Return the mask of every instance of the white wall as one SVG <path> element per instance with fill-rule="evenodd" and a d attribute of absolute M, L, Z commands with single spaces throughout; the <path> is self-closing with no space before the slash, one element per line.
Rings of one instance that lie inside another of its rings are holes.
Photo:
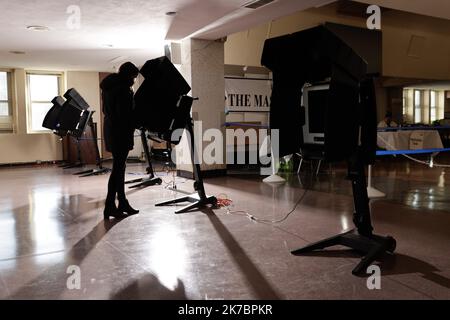
<path fill-rule="evenodd" d="M 14 119 L 14 133 L 8 133 L 0 134 L 0 164 L 19 163 L 27 163 L 39 161 L 53 161 L 62 160 L 62 144 L 58 137 L 51 133 L 35 133 L 31 134 L 27 133 L 27 116 L 26 93 L 26 73 L 24 69 L 15 69 L 13 82 L 15 86 L 13 115 Z M 97 72 L 66 72 L 66 88 L 62 88 L 64 92 L 67 88 L 75 87 L 87 101 L 91 106 L 92 109 L 97 111 L 94 115 L 94 120 L 99 123 L 99 107 L 100 103 L 99 80 Z"/>
<path fill-rule="evenodd" d="M 14 133 L 4 133 L 0 134 L 0 164 L 17 163 L 60 160 L 62 159 L 62 147 L 58 137 L 51 133 L 27 134 L 26 89 L 26 73 L 24 69 L 15 69 L 13 72 L 13 84 L 15 89 L 14 96 L 13 119 L 14 117 Z"/>
<path fill-rule="evenodd" d="M 101 131 L 100 118 L 102 117 L 102 113 L 100 109 L 100 99 L 99 76 L 99 72 L 70 71 L 66 73 L 66 89 L 74 88 L 77 90 L 90 106 L 90 110 L 95 111 L 93 116 L 93 120 L 97 123 L 98 137 L 99 139 L 102 136 Z M 102 141 L 98 139 L 99 150 L 102 150 Z"/>
<path fill-rule="evenodd" d="M 383 12 L 382 19 L 383 47 L 383 76 L 421 79 L 444 80 L 450 79 L 450 21 L 392 10 Z M 357 27 L 366 28 L 366 18 L 340 14 L 337 10 L 337 4 L 332 4 L 324 7 L 305 10 L 289 16 L 277 19 L 265 24 L 228 36 L 225 46 L 225 63 L 230 65 L 259 66 L 264 43 L 266 39 L 299 31 L 327 22 L 343 24 Z M 415 56 L 410 52 L 412 44 L 414 50 Z M 419 39 L 416 44 L 410 40 Z"/>

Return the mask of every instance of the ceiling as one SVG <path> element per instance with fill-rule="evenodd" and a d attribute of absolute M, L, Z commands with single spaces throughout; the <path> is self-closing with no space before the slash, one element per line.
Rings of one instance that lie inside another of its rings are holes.
<path fill-rule="evenodd" d="M 0 0 L 0 11 L 2 15 L 0 22 L 0 67 L 11 67 L 54 70 L 83 70 L 110 71 L 128 59 L 139 65 L 149 59 L 163 55 L 165 41 L 170 40 L 179 40 L 192 36 L 203 39 L 217 39 L 288 14 L 319 5 L 334 2 L 329 0 L 277 0 L 258 9 L 250 9 L 243 7 L 250 0 L 81 0 Z M 80 28 L 69 28 L 67 23 L 76 20 L 73 9 L 74 4 L 80 8 Z M 26 28 L 33 25 L 48 27 L 49 31 L 33 31 Z M 178 12 L 173 17 L 165 14 L 171 11 Z M 22 52 L 18 54 L 11 51 Z"/>
<path fill-rule="evenodd" d="M 450 82 L 446 81 L 441 81 L 443 82 L 431 82 L 426 84 L 422 84 L 410 86 L 406 87 L 406 89 L 421 89 L 440 90 L 445 90 L 450 91 Z"/>
<path fill-rule="evenodd" d="M 434 17 L 446 19 L 450 19 L 450 0 L 358 0 L 356 1 L 368 4 L 373 4 L 388 8 L 429 16 Z"/>
<path fill-rule="evenodd" d="M 328 4 L 334 0 L 276 0 L 257 9 L 251 9 L 243 7 L 252 0 L 57 0 L 0 0 L 0 11 L 2 15 L 0 22 L 0 67 L 57 70 L 80 70 L 111 71 L 124 61 L 129 60 L 139 65 L 149 59 L 162 55 L 165 42 L 169 40 L 179 40 L 189 37 L 214 40 L 299 11 Z M 450 19 L 450 0 L 360 0 L 359 1 L 412 12 Z M 80 29 L 71 29 L 67 27 L 67 22 L 73 15 L 67 12 L 71 5 L 80 6 Z M 49 31 L 37 31 L 27 30 L 27 26 L 40 25 L 48 27 Z M 172 16 L 166 15 L 170 10 L 178 13 Z M 25 52 L 21 54 L 10 53 L 11 51 Z"/>

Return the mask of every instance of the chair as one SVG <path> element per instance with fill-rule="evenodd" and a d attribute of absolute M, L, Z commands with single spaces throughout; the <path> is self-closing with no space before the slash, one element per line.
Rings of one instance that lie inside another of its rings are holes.
<path fill-rule="evenodd" d="M 313 168 L 313 163 L 314 161 L 318 161 L 318 163 L 315 172 L 316 177 L 319 173 L 321 166 L 322 163 L 325 159 L 325 154 L 324 149 L 322 145 L 317 145 L 307 144 L 309 145 L 304 145 L 296 155 L 300 157 L 300 162 L 298 167 L 297 174 L 300 174 L 302 165 L 304 161 L 309 161 L 311 164 L 311 172 Z M 330 172 L 331 170 L 331 163 L 330 165 Z"/>

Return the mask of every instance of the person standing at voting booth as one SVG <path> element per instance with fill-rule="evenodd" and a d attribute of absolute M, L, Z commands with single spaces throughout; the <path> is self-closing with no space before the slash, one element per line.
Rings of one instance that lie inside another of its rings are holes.
<path fill-rule="evenodd" d="M 137 214 L 139 211 L 132 208 L 126 198 L 124 189 L 126 162 L 129 151 L 133 149 L 134 145 L 134 123 L 133 116 L 134 102 L 132 86 L 140 70 L 131 62 L 126 62 L 120 66 L 118 73 L 112 74 L 106 77 L 101 83 L 104 119 L 104 140 L 106 150 L 112 153 L 113 157 L 113 166 L 108 185 L 108 191 L 105 203 L 104 218 L 109 220 L 109 217 L 122 218 L 128 215 Z M 118 206 L 116 206 L 116 194 L 118 201 Z"/>

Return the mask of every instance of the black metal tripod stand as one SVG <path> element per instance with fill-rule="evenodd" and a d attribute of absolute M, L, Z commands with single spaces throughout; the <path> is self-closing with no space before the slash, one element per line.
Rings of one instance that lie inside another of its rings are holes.
<path fill-rule="evenodd" d="M 190 149 L 191 159 L 193 167 L 193 172 L 195 181 L 194 184 L 194 189 L 198 192 L 193 194 L 175 199 L 163 202 L 156 204 L 156 206 L 162 206 L 180 203 L 183 202 L 192 202 L 188 205 L 179 210 L 175 211 L 176 214 L 186 212 L 196 208 L 200 208 L 205 206 L 209 204 L 214 206 L 218 203 L 216 197 L 212 196 L 207 196 L 205 192 L 201 170 L 200 165 L 195 159 L 195 145 L 193 127 L 193 121 L 190 117 L 186 123 L 186 129 L 188 133 L 190 141 Z"/>
<path fill-rule="evenodd" d="M 355 209 L 353 220 L 356 229 L 347 232 L 318 242 L 290 252 L 295 255 L 299 255 L 313 251 L 337 245 L 342 245 L 353 249 L 364 254 L 364 256 L 358 265 L 351 271 L 355 275 L 365 272 L 372 263 L 386 253 L 393 253 L 396 247 L 396 242 L 394 238 L 390 236 L 380 236 L 372 233 L 373 229 L 371 220 L 364 165 L 361 159 L 360 150 L 349 160 L 349 177 L 352 183 L 353 196 Z"/>
<path fill-rule="evenodd" d="M 91 127 L 92 137 L 96 154 L 96 168 L 79 172 L 75 173 L 74 174 L 74 175 L 78 175 L 81 177 L 85 177 L 89 176 L 105 174 L 111 171 L 111 169 L 102 166 L 102 160 L 100 154 L 97 138 L 97 130 L 92 118 L 94 111 L 86 111 L 91 113 L 89 115 L 88 125 Z"/>
<path fill-rule="evenodd" d="M 130 188 L 135 188 L 151 186 L 156 185 L 156 184 L 161 185 L 162 183 L 162 179 L 160 178 L 155 178 L 155 177 L 151 161 L 151 156 L 149 148 L 147 143 L 146 130 L 145 128 L 140 128 L 140 134 L 141 140 L 148 166 L 146 169 L 147 174 L 149 174 L 149 178 L 141 178 L 128 181 L 124 183 L 127 184 L 138 183 L 129 187 Z"/>
<path fill-rule="evenodd" d="M 81 151 L 80 142 L 78 138 L 76 138 L 77 159 L 78 160 L 74 163 L 65 164 L 60 166 L 60 167 L 64 169 L 79 168 L 84 166 L 84 165 L 81 158 Z"/>

